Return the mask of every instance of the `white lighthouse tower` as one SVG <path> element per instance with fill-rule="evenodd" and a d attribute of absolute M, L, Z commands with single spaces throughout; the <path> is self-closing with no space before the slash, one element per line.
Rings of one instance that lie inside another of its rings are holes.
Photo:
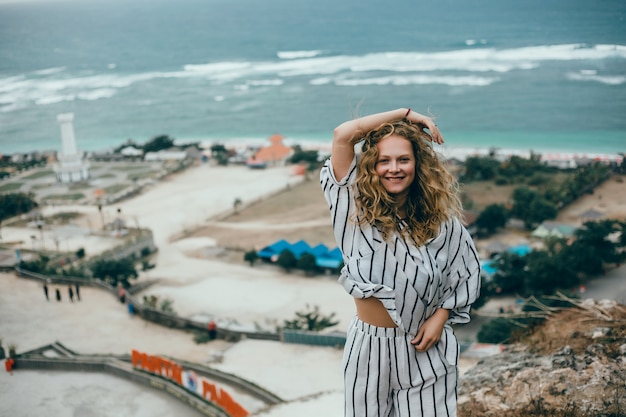
<path fill-rule="evenodd" d="M 85 181 L 89 178 L 89 165 L 88 161 L 84 161 L 82 153 L 78 153 L 73 127 L 73 121 L 74 117 L 73 113 L 66 113 L 57 115 L 57 121 L 60 123 L 62 143 L 62 152 L 57 155 L 58 162 L 54 168 L 58 181 L 66 183 Z"/>

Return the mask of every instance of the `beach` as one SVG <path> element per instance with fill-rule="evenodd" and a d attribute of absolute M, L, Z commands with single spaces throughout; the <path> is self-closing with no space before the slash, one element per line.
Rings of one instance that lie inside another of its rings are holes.
<path fill-rule="evenodd" d="M 333 276 L 304 277 L 298 274 L 288 274 L 276 268 L 252 267 L 242 262 L 225 262 L 210 256 L 197 256 L 202 251 L 217 247 L 216 239 L 209 235 L 196 236 L 191 233 L 214 223 L 232 210 L 235 198 L 241 198 L 245 206 L 265 199 L 288 188 L 299 188 L 304 180 L 287 167 L 250 170 L 244 167 L 214 167 L 199 165 L 173 175 L 147 188 L 137 196 L 108 208 L 118 210 L 128 220 L 151 229 L 159 249 L 154 269 L 142 272 L 139 279 L 158 279 L 159 283 L 144 292 L 172 299 L 174 308 L 180 316 L 204 319 L 214 318 L 223 325 L 244 329 L 278 325 L 308 305 L 319 305 L 323 313 L 335 313 L 339 323 L 333 330 L 344 331 L 354 314 L 354 305 Z M 248 405 L 255 414 L 263 417 L 342 415 L 342 398 L 341 349 L 316 347 L 255 340 L 232 343 L 219 340 L 204 344 L 196 344 L 191 333 L 165 328 L 128 314 L 126 307 L 109 294 L 94 288 L 81 288 L 81 301 L 68 302 L 66 288 L 60 287 L 64 298 L 62 302 L 46 301 L 40 284 L 4 272 L 0 277 L 0 335 L 4 345 L 16 343 L 18 353 L 56 341 L 81 354 L 128 354 L 132 349 L 205 364 L 239 376 L 267 389 L 286 401 L 282 404 L 262 411 L 253 401 Z M 11 376 L 3 372 L 0 377 L 0 391 L 14 395 L 3 395 L 1 413 L 19 416 L 46 414 L 44 397 L 32 399 L 38 408 L 22 413 L 25 393 L 37 395 L 23 389 L 37 381 L 37 373 L 17 371 Z M 561 214 L 576 219 L 587 209 L 600 207 L 605 213 L 625 217 L 623 184 L 610 179 L 591 195 L 585 196 Z M 66 210 L 76 210 L 86 213 L 81 225 L 99 223 L 99 213 L 90 206 L 60 207 L 45 208 L 45 214 Z M 102 249 L 96 241 L 83 240 L 88 254 Z M 20 239 L 19 230 L 3 229 L 3 238 Z M 242 213 L 239 229 L 259 227 L 246 221 L 246 213 Z M 112 402 L 125 400 L 112 386 L 109 393 Z M 476 360 L 462 360 L 461 371 L 466 371 Z M 114 416 L 104 403 L 99 416 Z M 237 215 L 226 223 L 236 224 Z M 283 223 L 295 220 L 283 216 Z M 64 404 L 77 410 L 77 404 Z M 85 373 L 84 380 L 92 379 Z"/>

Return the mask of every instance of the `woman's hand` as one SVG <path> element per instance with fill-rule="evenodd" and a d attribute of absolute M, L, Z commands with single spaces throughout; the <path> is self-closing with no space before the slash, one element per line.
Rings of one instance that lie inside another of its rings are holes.
<path fill-rule="evenodd" d="M 431 317 L 427 319 L 419 329 L 416 337 L 411 342 L 418 352 L 425 352 L 440 341 L 444 326 L 449 316 L 449 311 L 439 307 Z"/>
<path fill-rule="evenodd" d="M 409 111 L 406 117 L 411 123 L 417 124 L 427 129 L 430 133 L 432 141 L 438 144 L 443 144 L 444 140 L 437 126 L 432 118 L 428 117 L 414 111 Z"/>

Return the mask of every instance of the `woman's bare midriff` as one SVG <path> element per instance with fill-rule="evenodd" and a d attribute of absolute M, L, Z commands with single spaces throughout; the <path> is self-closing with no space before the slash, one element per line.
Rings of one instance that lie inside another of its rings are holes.
<path fill-rule="evenodd" d="M 376 298 L 373 297 L 362 299 L 355 298 L 356 309 L 358 318 L 364 322 L 372 325 L 378 327 L 393 328 L 397 327 L 380 300 Z"/>

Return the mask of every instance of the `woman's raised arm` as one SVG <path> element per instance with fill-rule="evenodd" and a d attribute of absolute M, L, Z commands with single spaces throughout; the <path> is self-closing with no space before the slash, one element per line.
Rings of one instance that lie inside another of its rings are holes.
<path fill-rule="evenodd" d="M 334 130 L 334 134 L 331 153 L 332 162 L 335 178 L 341 180 L 348 172 L 351 163 L 354 157 L 354 138 L 356 134 L 363 135 L 384 123 L 391 122 L 405 118 L 411 122 L 422 125 L 429 130 L 432 140 L 439 144 L 443 143 L 443 139 L 435 123 L 431 118 L 406 108 L 400 108 L 398 109 L 374 114 L 347 121 L 338 126 Z"/>

